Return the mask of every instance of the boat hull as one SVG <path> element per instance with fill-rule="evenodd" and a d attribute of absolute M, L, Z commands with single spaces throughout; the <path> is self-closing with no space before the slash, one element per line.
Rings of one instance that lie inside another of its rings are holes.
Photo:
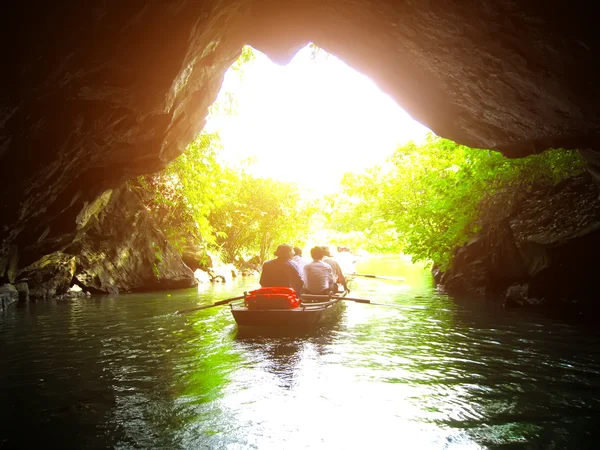
<path fill-rule="evenodd" d="M 341 299 L 321 304 L 308 304 L 292 309 L 251 310 L 243 306 L 238 306 L 232 305 L 231 311 L 236 323 L 240 326 L 299 327 L 312 327 L 332 322 L 339 318 L 339 314 L 343 310 L 344 304 Z"/>

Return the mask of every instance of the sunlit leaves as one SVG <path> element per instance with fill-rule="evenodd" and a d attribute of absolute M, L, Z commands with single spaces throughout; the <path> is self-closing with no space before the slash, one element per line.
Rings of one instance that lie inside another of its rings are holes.
<path fill-rule="evenodd" d="M 294 243 L 306 238 L 308 228 L 309 214 L 308 209 L 302 205 L 299 193 L 296 186 L 279 181 L 251 176 L 242 171 L 236 171 L 229 169 L 226 174 L 232 180 L 224 202 L 211 213 L 210 220 L 214 227 L 220 231 L 217 242 L 226 260 L 233 261 L 241 257 L 246 258 L 255 254 L 261 262 L 269 258 L 277 245 L 283 242 Z"/>
<path fill-rule="evenodd" d="M 515 190 L 524 189 L 536 183 L 555 183 L 582 170 L 584 165 L 577 153 L 561 150 L 554 150 L 526 158 L 510 160 L 497 152 L 465 147 L 448 140 L 430 135 L 424 144 L 409 143 L 397 149 L 386 166 L 370 168 L 361 174 L 347 174 L 343 181 L 344 192 L 334 199 L 338 214 L 330 219 L 331 226 L 343 233 L 352 229 L 361 230 L 368 244 L 364 246 L 369 250 L 394 250 L 399 248 L 417 260 L 433 261 L 443 266 L 447 265 L 455 248 L 463 244 L 478 231 L 481 217 L 490 210 L 481 210 L 498 191 L 509 189 Z"/>

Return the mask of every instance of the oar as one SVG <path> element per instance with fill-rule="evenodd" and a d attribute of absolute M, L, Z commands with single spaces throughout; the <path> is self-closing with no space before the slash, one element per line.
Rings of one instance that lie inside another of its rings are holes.
<path fill-rule="evenodd" d="M 352 302 L 367 304 L 381 306 L 395 307 L 396 308 L 401 307 L 400 305 L 396 305 L 383 303 L 374 302 L 368 299 L 354 298 L 337 296 L 319 295 L 302 295 L 303 298 L 312 299 L 310 298 L 319 299 L 330 299 L 332 300 L 337 299 L 347 301 L 354 301 Z"/>
<path fill-rule="evenodd" d="M 405 278 L 401 277 L 397 277 L 379 276 L 367 274 L 351 274 L 354 276 L 370 278 L 397 281 L 405 281 Z"/>
<path fill-rule="evenodd" d="M 183 314 L 191 312 L 210 308 L 224 305 L 236 300 L 244 299 L 246 297 L 243 295 L 239 296 L 222 300 L 219 301 L 211 304 L 187 309 L 175 312 L 177 313 L 175 314 Z"/>

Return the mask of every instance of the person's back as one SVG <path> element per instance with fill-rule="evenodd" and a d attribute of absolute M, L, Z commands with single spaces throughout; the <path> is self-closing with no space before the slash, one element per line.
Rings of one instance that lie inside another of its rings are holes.
<path fill-rule="evenodd" d="M 291 287 L 295 289 L 298 295 L 302 294 L 303 283 L 302 279 L 295 266 L 290 261 L 293 254 L 293 248 L 286 244 L 282 244 L 277 249 L 275 253 L 276 259 L 264 262 L 259 283 L 263 287 L 275 287 L 280 286 L 287 287 Z"/>
<path fill-rule="evenodd" d="M 335 281 L 332 268 L 322 260 L 324 253 L 323 249 L 320 247 L 315 247 L 311 250 L 311 254 L 313 261 L 305 265 L 304 270 L 305 292 L 312 294 L 329 294 L 333 289 Z"/>

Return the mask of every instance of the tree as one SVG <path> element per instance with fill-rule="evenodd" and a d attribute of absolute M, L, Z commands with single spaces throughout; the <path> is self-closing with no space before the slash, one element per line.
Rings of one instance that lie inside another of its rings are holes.
<path fill-rule="evenodd" d="M 229 169 L 226 172 L 227 185 L 226 200 L 210 214 L 210 223 L 218 231 L 216 241 L 228 263 L 240 258 L 245 258 L 251 255 L 257 255 L 261 263 L 267 259 L 278 244 L 284 242 L 298 242 L 306 238 L 310 213 L 308 208 L 302 205 L 298 191 L 294 185 L 271 179 L 254 177 L 243 172 Z"/>
<path fill-rule="evenodd" d="M 132 185 L 145 193 L 146 207 L 154 212 L 154 217 L 165 232 L 170 242 L 180 249 L 191 243 L 203 246 L 215 244 L 214 230 L 208 219 L 209 214 L 221 201 L 221 194 L 218 181 L 223 171 L 217 160 L 217 155 L 220 150 L 220 143 L 218 134 L 201 133 L 198 138 L 189 144 L 185 152 L 162 171 L 156 174 L 139 177 Z"/>
<path fill-rule="evenodd" d="M 577 153 L 563 150 L 553 150 L 521 159 L 509 160 L 496 151 L 469 148 L 430 134 L 421 146 L 411 142 L 398 148 L 385 166 L 371 168 L 360 174 L 346 174 L 343 180 L 343 194 L 334 199 L 339 216 L 330 224 L 340 231 L 348 231 L 353 226 L 364 231 L 365 237 L 373 240 L 368 247 L 392 250 L 400 248 L 416 260 L 432 261 L 444 267 L 449 263 L 455 248 L 467 242 L 480 228 L 482 219 L 489 211 L 490 199 L 502 192 L 518 192 L 540 183 L 554 183 L 583 170 L 583 162 Z"/>

